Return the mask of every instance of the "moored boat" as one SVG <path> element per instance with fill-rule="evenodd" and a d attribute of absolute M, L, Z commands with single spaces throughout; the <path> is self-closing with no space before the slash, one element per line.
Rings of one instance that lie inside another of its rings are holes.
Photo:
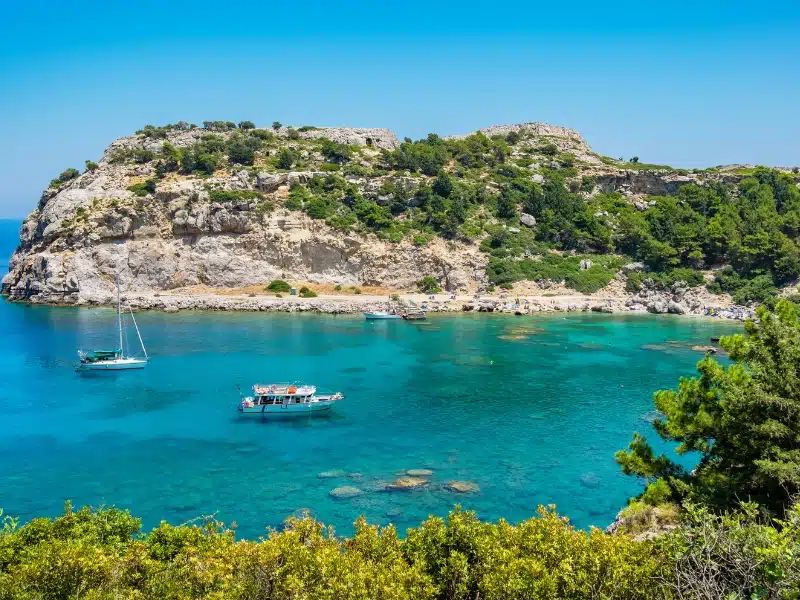
<path fill-rule="evenodd" d="M 426 313 L 421 310 L 412 310 L 403 314 L 403 319 L 411 321 L 415 321 L 426 320 Z"/>
<path fill-rule="evenodd" d="M 114 350 L 94 350 L 86 352 L 81 350 L 78 351 L 80 362 L 76 368 L 77 371 L 98 371 L 143 369 L 149 361 L 144 344 L 132 311 L 129 306 L 130 315 L 143 353 L 143 357 L 135 356 L 126 356 L 124 351 L 123 338 L 122 313 L 120 295 L 119 275 L 117 278 L 117 310 L 119 337 L 119 348 Z"/>
<path fill-rule="evenodd" d="M 246 414 L 258 414 L 274 416 L 290 416 L 317 413 L 329 410 L 334 406 L 336 402 L 344 398 L 343 393 L 323 394 L 318 394 L 315 386 L 302 384 L 273 384 L 267 385 L 255 384 L 253 388 L 253 396 L 242 398 L 238 408 L 239 412 Z"/>
<path fill-rule="evenodd" d="M 365 312 L 364 315 L 367 320 L 387 320 L 402 319 L 401 315 L 397 314 L 393 312 L 385 311 L 376 311 L 372 312 Z"/>

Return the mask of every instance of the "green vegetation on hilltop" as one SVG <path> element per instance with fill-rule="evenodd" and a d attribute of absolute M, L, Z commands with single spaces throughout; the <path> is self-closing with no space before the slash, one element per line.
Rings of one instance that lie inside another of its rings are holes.
<path fill-rule="evenodd" d="M 625 262 L 641 261 L 647 272 L 628 275 L 627 290 L 634 292 L 647 287 L 666 290 L 680 280 L 691 286 L 706 284 L 702 270 L 713 269 L 716 275 L 706 286 L 712 293 L 729 292 L 737 303 L 774 303 L 778 287 L 800 278 L 800 196 L 795 175 L 764 168 L 751 169 L 737 185 L 717 182 L 684 185 L 673 195 L 647 197 L 635 204 L 617 192 L 594 195 L 600 175 L 592 174 L 560 140 L 517 132 L 491 137 L 478 133 L 459 139 L 445 139 L 433 134 L 415 142 L 407 138 L 393 150 L 362 148 L 326 139 L 304 139 L 300 132 L 316 131 L 315 127 L 286 128 L 276 121 L 272 130 L 256 128 L 253 122 L 206 121 L 194 144 L 178 148 L 168 141 L 169 132 L 197 129 L 186 122 L 158 127 L 148 125 L 138 132 L 144 139 L 164 140 L 159 150 L 131 147 L 115 150 L 108 156 L 111 163 L 153 164 L 156 182 L 170 173 L 208 177 L 221 170 L 325 172 L 293 184 L 283 207 L 301 211 L 341 231 L 371 232 L 390 242 L 408 241 L 422 247 L 435 237 L 477 243 L 489 256 L 489 285 L 500 285 L 533 278 L 561 282 L 579 291 L 595 291 L 610 281 Z M 632 169 L 659 169 L 633 157 L 629 163 L 599 156 L 604 163 Z M 71 168 L 52 181 L 51 186 L 58 188 L 81 174 Z M 153 193 L 150 181 L 130 187 L 139 196 Z M 263 211 L 272 210 L 277 200 L 262 203 Z M 580 260 L 591 260 L 592 267 L 580 269 Z M 97 165 L 88 161 L 87 170 L 97 170 Z"/>

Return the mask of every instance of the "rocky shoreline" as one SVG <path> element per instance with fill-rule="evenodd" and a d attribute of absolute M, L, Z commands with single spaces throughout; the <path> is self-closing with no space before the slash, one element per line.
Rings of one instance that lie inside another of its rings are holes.
<path fill-rule="evenodd" d="M 355 314 L 386 309 L 388 303 L 393 303 L 401 313 L 404 306 L 422 306 L 430 313 L 476 312 L 523 315 L 562 312 L 635 313 L 670 314 L 712 317 L 739 320 L 753 317 L 753 310 L 745 307 L 711 305 L 696 298 L 692 291 L 680 290 L 676 293 L 654 293 L 610 295 L 569 295 L 500 297 L 496 296 L 437 295 L 409 294 L 393 295 L 395 301 L 386 296 L 321 296 L 316 298 L 278 297 L 266 295 L 231 295 L 214 293 L 196 294 L 162 293 L 123 293 L 122 302 L 134 310 L 160 310 L 166 312 L 177 312 L 185 310 L 217 311 L 266 312 L 337 314 Z M 116 301 L 113 295 L 80 296 L 50 294 L 15 300 L 35 304 L 93 307 L 114 306 Z"/>

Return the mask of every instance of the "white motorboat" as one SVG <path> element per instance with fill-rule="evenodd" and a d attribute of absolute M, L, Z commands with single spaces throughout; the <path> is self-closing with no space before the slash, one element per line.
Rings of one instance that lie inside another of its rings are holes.
<path fill-rule="evenodd" d="M 117 309 L 119 336 L 119 348 L 114 350 L 106 350 L 78 351 L 80 362 L 76 369 L 78 371 L 97 371 L 143 369 L 149 361 L 144 344 L 132 311 L 129 306 L 130 315 L 142 349 L 143 357 L 135 356 L 126 356 L 124 351 L 122 317 L 119 277 L 117 275 Z"/>
<path fill-rule="evenodd" d="M 401 315 L 392 312 L 386 311 L 376 311 L 372 312 L 368 312 L 364 313 L 366 320 L 387 320 L 402 319 Z"/>
<path fill-rule="evenodd" d="M 316 386 L 301 384 L 273 384 L 267 385 L 255 384 L 253 388 L 253 396 L 242 398 L 238 410 L 244 414 L 257 414 L 273 416 L 292 416 L 322 412 L 332 409 L 336 402 L 344 398 L 343 394 L 339 393 L 329 394 L 317 394 Z"/>

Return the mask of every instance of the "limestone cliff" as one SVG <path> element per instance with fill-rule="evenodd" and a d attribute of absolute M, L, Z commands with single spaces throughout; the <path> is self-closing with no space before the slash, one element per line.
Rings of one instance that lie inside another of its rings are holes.
<path fill-rule="evenodd" d="M 438 237 L 419 240 L 409 233 L 402 239 L 382 239 L 358 226 L 346 231 L 312 218 L 287 201 L 293 186 L 306 186 L 315 178 L 325 178 L 334 172 L 364 197 L 385 206 L 394 201 L 386 183 L 412 190 L 433 178 L 419 173 L 393 171 L 385 165 L 385 152 L 399 147 L 396 135 L 385 129 L 319 128 L 249 130 L 244 133 L 261 141 L 251 165 L 242 166 L 226 160 L 207 174 L 185 174 L 170 165 L 169 153 L 189 149 L 206 140 L 207 144 L 229 142 L 242 131 L 207 131 L 201 128 L 169 127 L 114 140 L 100 160 L 78 176 L 54 184 L 44 191 L 38 205 L 22 226 L 19 245 L 2 284 L 3 293 L 17 299 L 69 303 L 96 301 L 110 294 L 117 271 L 129 292 L 169 290 L 187 286 L 238 287 L 261 284 L 276 278 L 309 282 L 380 286 L 405 290 L 426 274 L 435 277 L 446 289 L 466 291 L 485 288 L 487 256 L 477 248 L 481 235 L 447 241 Z M 575 172 L 568 179 L 573 190 L 588 197 L 601 192 L 620 191 L 633 202 L 642 202 L 645 195 L 671 193 L 687 183 L 737 179 L 735 174 L 633 169 L 596 154 L 574 130 L 538 123 L 491 127 L 481 131 L 488 136 L 518 134 L 516 139 L 509 138 L 510 158 L 528 163 L 533 181 L 542 182 L 541 168 L 559 168 L 543 145 L 552 144 L 560 155 L 573 156 Z M 346 169 L 329 161 L 320 142 L 327 139 L 350 148 Z M 486 179 L 488 194 L 496 193 L 503 183 Z M 280 169 L 283 151 L 291 152 L 291 167 Z M 521 223 L 535 227 L 535 220 L 529 217 Z"/>

